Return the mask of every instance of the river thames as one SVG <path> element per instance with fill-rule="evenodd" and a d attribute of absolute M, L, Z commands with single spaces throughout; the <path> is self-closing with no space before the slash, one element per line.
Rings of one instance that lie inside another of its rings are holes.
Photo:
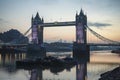
<path fill-rule="evenodd" d="M 27 57 L 25 53 L 15 54 L 11 54 L 7 53 L 3 55 L 3 54 L 4 53 L 0 54 L 0 80 L 30 80 L 31 76 L 31 72 L 33 71 L 36 72 L 37 76 L 37 79 L 35 80 L 79 80 L 76 78 L 78 74 L 77 73 L 76 65 L 71 67 L 64 68 L 60 68 L 60 69 L 56 67 L 57 68 L 45 69 L 38 68 L 32 69 L 17 69 L 16 66 L 15 61 L 18 60 L 22 60 L 26 58 Z M 109 51 L 91 51 L 90 54 L 90 62 L 87 63 L 87 71 L 86 80 L 98 80 L 100 78 L 100 74 L 104 73 L 105 72 L 113 69 L 119 66 L 120 64 L 120 55 L 113 53 L 112 53 Z M 48 51 L 47 56 L 63 57 L 67 56 L 71 57 L 72 56 L 72 52 L 49 52 Z M 81 65 L 80 63 L 79 65 Z"/>

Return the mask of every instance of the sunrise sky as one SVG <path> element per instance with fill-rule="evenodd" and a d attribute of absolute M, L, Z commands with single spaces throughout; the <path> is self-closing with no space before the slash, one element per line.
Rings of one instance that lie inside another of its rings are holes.
<path fill-rule="evenodd" d="M 39 15 L 44 18 L 44 22 L 48 22 L 65 21 L 74 21 L 76 12 L 78 12 L 79 13 L 81 9 L 82 8 L 87 16 L 88 20 L 88 26 L 100 34 L 108 38 L 113 40 L 120 41 L 120 8 L 119 3 L 120 5 L 120 0 L 0 0 L 0 32 L 3 32 L 8 30 L 12 28 L 21 31 L 21 33 L 24 33 L 31 25 L 31 19 L 32 15 L 35 16 L 38 11 L 39 13 Z M 57 41 L 60 39 L 66 40 L 69 42 L 71 42 L 75 40 L 75 28 L 74 26 L 70 26 L 68 27 L 61 27 L 45 28 L 44 31 L 44 39 L 46 42 L 50 42 Z"/>

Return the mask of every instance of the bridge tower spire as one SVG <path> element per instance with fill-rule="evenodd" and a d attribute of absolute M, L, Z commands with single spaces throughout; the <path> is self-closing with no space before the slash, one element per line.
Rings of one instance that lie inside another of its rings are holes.
<path fill-rule="evenodd" d="M 32 22 L 31 20 L 32 24 L 32 42 L 33 44 L 37 44 L 42 45 L 43 43 L 43 24 L 44 22 L 43 18 L 41 19 L 38 12 L 37 13 L 35 17 L 32 17 Z"/>

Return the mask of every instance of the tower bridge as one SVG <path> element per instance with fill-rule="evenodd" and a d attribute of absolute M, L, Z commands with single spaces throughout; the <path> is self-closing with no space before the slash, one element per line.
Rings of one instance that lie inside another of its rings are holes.
<path fill-rule="evenodd" d="M 111 45 L 116 46 L 120 46 L 120 43 L 116 41 L 111 40 L 107 38 L 106 38 L 92 30 L 91 28 L 87 26 L 87 14 L 86 16 L 81 8 L 81 10 L 79 14 L 76 14 L 75 19 L 75 21 L 71 21 L 59 22 L 53 22 L 45 23 L 42 17 L 41 19 L 38 12 L 35 17 L 32 17 L 31 23 L 32 35 L 31 33 L 32 37 L 32 43 L 34 44 L 38 44 L 42 46 L 43 44 L 43 32 L 45 27 L 54 27 L 63 26 L 61 27 L 68 26 L 75 26 L 76 30 L 75 28 L 76 32 L 76 39 L 73 45 L 73 51 L 77 51 L 78 52 L 79 50 L 84 48 L 84 49 L 88 47 L 86 46 L 113 46 Z M 98 38 L 102 40 L 103 41 L 108 42 L 108 44 L 103 44 L 103 43 L 101 44 L 97 43 L 99 44 L 91 43 L 92 44 L 87 43 L 87 29 L 94 35 Z M 78 51 L 76 50 L 77 48 L 78 50 Z"/>
<path fill-rule="evenodd" d="M 32 35 L 32 43 L 34 44 L 38 44 L 42 45 L 43 43 L 43 35 L 44 27 L 48 27 L 63 26 L 75 26 L 76 28 L 76 41 L 77 43 L 81 43 L 86 44 L 86 27 L 85 27 L 87 24 L 87 17 L 84 13 L 82 9 L 81 10 L 80 14 L 76 14 L 76 21 L 61 22 L 46 23 L 45 24 L 43 18 L 40 18 L 39 14 L 37 13 L 35 17 L 32 17 L 31 23 Z"/>
<path fill-rule="evenodd" d="M 72 26 L 70 27 L 74 26 L 76 29 L 75 28 L 76 32 L 76 38 L 75 42 L 73 46 L 79 46 L 79 51 L 80 49 L 81 43 L 83 47 L 83 45 L 94 46 L 120 46 L 120 42 L 114 41 L 104 37 L 91 29 L 87 24 L 87 14 L 86 16 L 81 8 L 81 10 L 79 14 L 76 14 L 75 19 L 75 21 L 71 21 L 59 22 L 47 22 L 49 23 L 44 22 L 44 20 L 42 17 L 41 19 L 38 12 L 35 17 L 32 16 L 31 22 L 31 26 L 24 34 L 24 36 L 25 34 L 26 36 L 31 29 L 31 33 L 27 36 L 32 36 L 32 42 L 30 43 L 37 45 L 39 45 L 39 47 L 43 47 L 44 46 L 43 43 L 44 41 L 43 39 L 44 35 L 43 37 L 44 28 L 47 27 L 56 27 L 61 26 L 59 27 L 70 26 L 68 27 Z M 105 43 L 88 43 L 87 40 L 87 30 L 88 30 L 95 36 L 99 39 L 103 41 L 107 42 L 107 44 Z M 8 47 L 12 46 L 16 47 L 14 46 L 20 47 L 27 46 L 27 44 L 15 44 L 12 43 L 8 44 L 0 44 L 1 45 L 8 46 Z M 75 48 L 77 47 L 73 47 L 73 49 Z"/>

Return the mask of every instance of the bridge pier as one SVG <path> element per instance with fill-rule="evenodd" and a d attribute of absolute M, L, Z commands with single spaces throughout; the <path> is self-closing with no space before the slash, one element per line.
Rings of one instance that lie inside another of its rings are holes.
<path fill-rule="evenodd" d="M 89 61 L 90 53 L 90 49 L 89 45 L 78 43 L 74 42 L 73 45 L 73 57 L 78 57 L 82 60 L 84 60 L 84 58 L 88 61 Z"/>

